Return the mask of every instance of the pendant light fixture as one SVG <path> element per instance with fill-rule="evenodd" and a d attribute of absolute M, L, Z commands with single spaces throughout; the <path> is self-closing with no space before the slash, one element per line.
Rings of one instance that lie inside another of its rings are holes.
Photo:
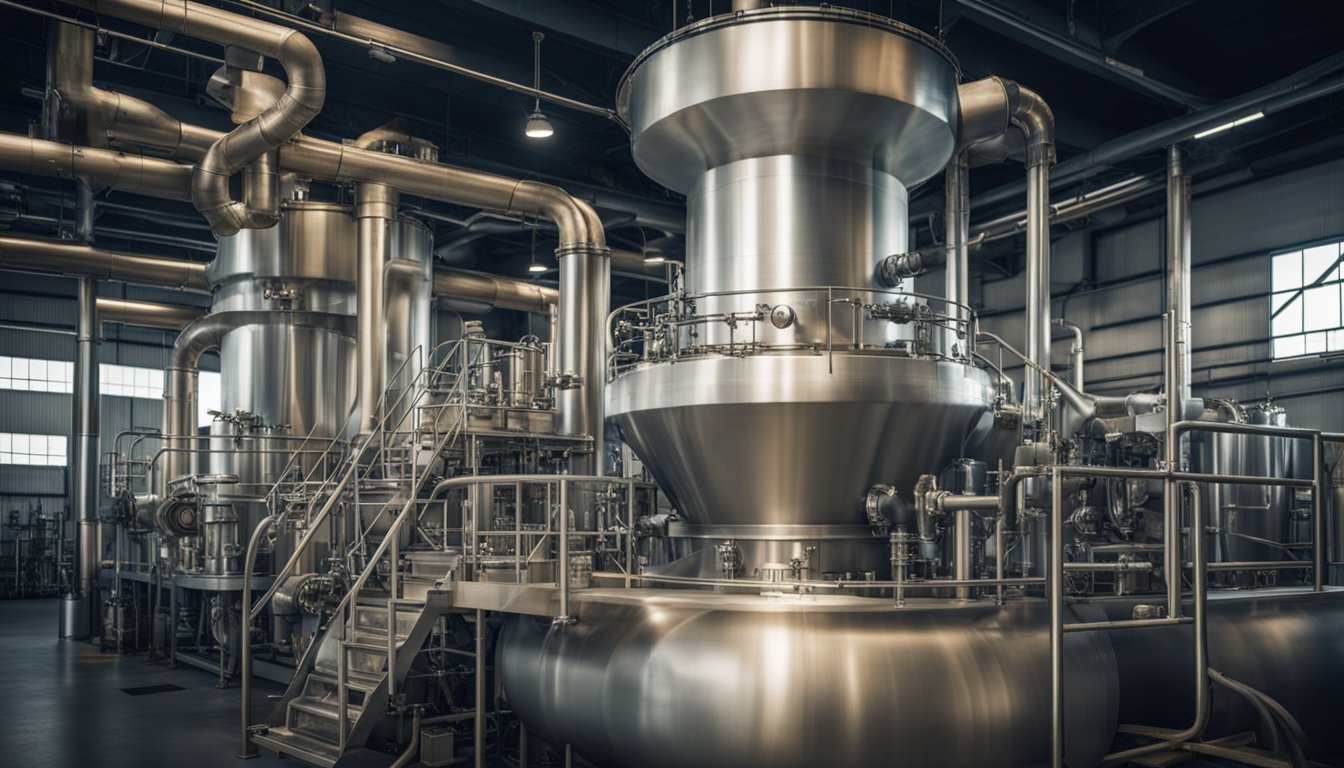
<path fill-rule="evenodd" d="M 553 125 L 540 109 L 540 99 L 538 94 L 535 98 L 533 111 L 528 117 L 525 128 L 525 135 L 530 138 L 537 139 L 551 137 L 555 131 Z M 534 47 L 534 91 L 540 91 L 540 47 L 545 35 L 541 32 L 533 31 Z"/>

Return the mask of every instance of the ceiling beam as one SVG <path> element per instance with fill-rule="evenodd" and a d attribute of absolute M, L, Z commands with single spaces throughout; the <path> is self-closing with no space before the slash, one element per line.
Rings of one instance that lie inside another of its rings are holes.
<path fill-rule="evenodd" d="M 1103 49 L 1114 53 L 1134 35 L 1161 19 L 1194 3 L 1196 0 L 1135 0 L 1102 17 L 1102 25 L 1105 35 L 1102 42 Z"/>
<path fill-rule="evenodd" d="M 1207 105 L 1207 100 L 1176 87 L 1147 76 L 1141 68 L 1116 60 L 1099 47 L 1101 37 L 1078 19 L 1066 20 L 1054 11 L 1026 0 L 956 0 L 968 17 L 989 28 L 1025 38 L 1045 55 L 1160 101 L 1191 110 Z M 1089 38 L 1097 41 L 1096 45 L 1082 41 Z"/>

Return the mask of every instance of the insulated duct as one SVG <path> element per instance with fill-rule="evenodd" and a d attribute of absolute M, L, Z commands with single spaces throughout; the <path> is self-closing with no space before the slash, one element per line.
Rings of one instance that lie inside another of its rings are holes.
<path fill-rule="evenodd" d="M 273 226 L 278 219 L 278 211 L 251 207 L 230 197 L 229 178 L 295 136 L 321 109 L 325 99 L 326 81 L 321 58 L 312 42 L 296 30 L 186 0 L 78 0 L 73 4 L 104 14 L 273 58 L 284 68 L 288 81 L 285 92 L 278 102 L 211 145 L 194 170 L 192 178 L 192 200 L 217 236 L 232 234 L 241 229 Z"/>

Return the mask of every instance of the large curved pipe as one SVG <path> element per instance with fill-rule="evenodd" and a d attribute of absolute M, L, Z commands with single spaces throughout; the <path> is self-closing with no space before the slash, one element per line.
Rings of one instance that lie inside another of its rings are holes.
<path fill-rule="evenodd" d="M 182 330 L 173 348 L 167 370 L 163 408 L 164 464 L 160 483 L 161 497 L 166 499 L 166 483 L 191 473 L 192 459 L 189 442 L 196 432 L 197 388 L 200 358 L 206 351 L 217 346 L 228 332 L 248 325 L 277 325 L 312 328 L 352 334 L 353 317 L 306 311 L 267 311 L 245 310 L 212 313 L 195 321 Z"/>
<path fill-rule="evenodd" d="M 111 16 L 223 45 L 236 47 L 275 59 L 285 70 L 288 80 L 284 95 L 274 104 L 212 144 L 195 168 L 192 179 L 192 200 L 218 237 L 233 234 L 241 229 L 272 226 L 278 219 L 278 210 L 253 209 L 231 197 L 228 180 L 243 168 L 260 159 L 296 135 L 322 109 L 327 85 L 321 58 L 312 42 L 299 31 L 188 0 L 74 0 L 73 4 Z"/>
<path fill-rule="evenodd" d="M 960 86 L 959 98 L 962 102 L 962 117 L 959 126 L 958 146 L 964 152 L 983 151 L 995 157 L 1022 155 L 1027 171 L 1027 241 L 1026 354 L 1035 365 L 1026 370 L 1023 405 L 1032 420 L 1039 422 L 1045 418 L 1046 389 L 1039 371 L 1049 371 L 1051 342 L 1050 319 L 1051 301 L 1049 259 L 1050 240 L 1049 169 L 1055 162 L 1054 118 L 1049 106 L 1037 93 L 1014 82 L 994 76 Z M 964 246 L 949 250 L 948 259 L 959 259 L 955 269 L 949 267 L 949 275 L 966 269 Z M 949 282 L 949 299 L 960 295 Z M 956 189 L 957 205 L 961 205 L 962 190 Z M 1016 150 L 1018 138 L 1010 128 L 1020 135 L 1021 151 Z M 955 212 L 950 201 L 948 211 Z"/>
<path fill-rule="evenodd" d="M 110 140 L 165 149 L 173 157 L 199 160 L 223 133 L 180 121 L 145 101 L 128 95 L 96 88 L 92 83 L 93 29 L 56 21 L 49 60 L 49 79 L 56 103 L 48 103 L 48 115 L 55 125 L 48 125 L 48 137 L 68 139 L 77 143 L 104 146 Z"/>

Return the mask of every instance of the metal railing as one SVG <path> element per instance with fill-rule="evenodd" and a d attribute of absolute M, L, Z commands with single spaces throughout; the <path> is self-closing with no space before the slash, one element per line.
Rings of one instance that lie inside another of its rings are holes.
<path fill-rule="evenodd" d="M 800 351 L 831 356 L 837 351 L 867 351 L 970 362 L 974 352 L 974 313 L 970 307 L 939 296 L 905 291 L 842 286 L 812 286 L 791 288 L 766 288 L 696 293 L 677 293 L 629 304 L 612 311 L 606 320 L 609 345 L 608 372 L 612 380 L 636 365 L 719 356 L 743 357 L 762 353 Z M 895 326 L 909 326 L 909 332 L 893 333 Z M 713 310 L 702 313 L 696 310 L 707 303 Z M 729 307 L 734 300 L 742 300 L 744 305 Z"/>

